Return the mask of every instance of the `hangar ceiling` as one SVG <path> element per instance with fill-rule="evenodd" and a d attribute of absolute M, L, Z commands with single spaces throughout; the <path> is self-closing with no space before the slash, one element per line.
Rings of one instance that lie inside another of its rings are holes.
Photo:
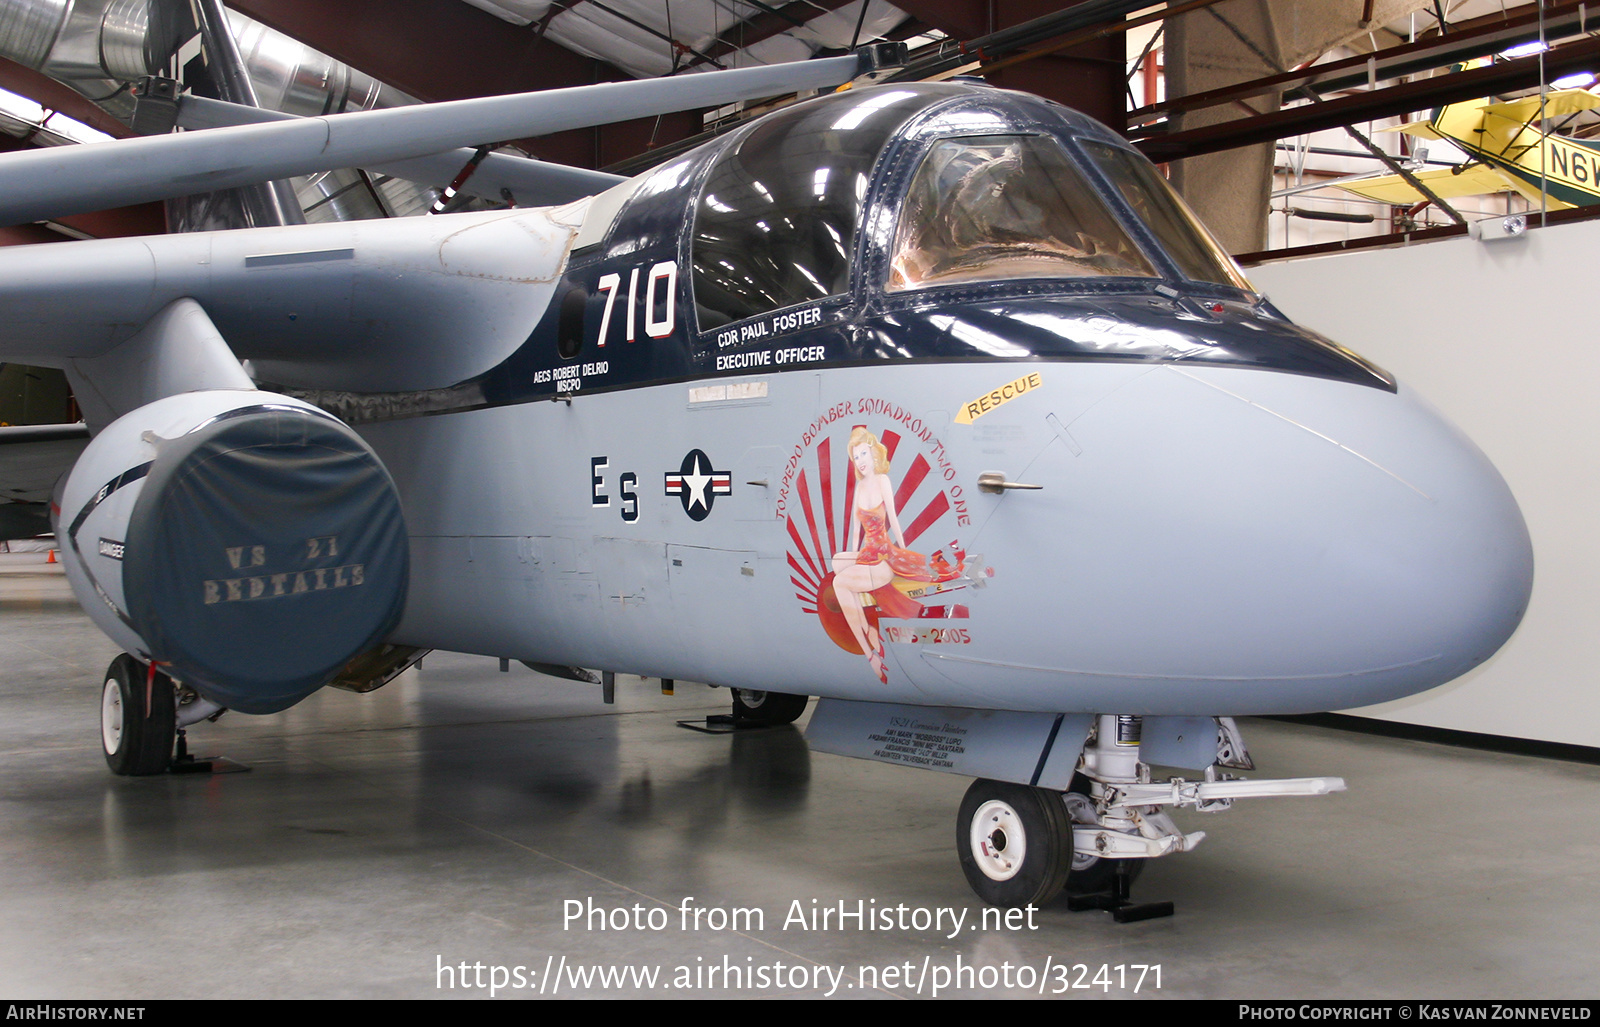
<path fill-rule="evenodd" d="M 790 0 L 343 0 L 232 0 L 230 27 L 262 105 L 302 114 L 479 96 L 806 59 L 881 38 L 909 41 L 915 78 L 977 72 L 996 85 L 1029 90 L 1083 110 L 1124 131 L 1167 171 L 1236 252 L 1259 249 L 1267 210 L 1278 210 L 1286 141 L 1343 129 L 1486 93 L 1503 99 L 1598 61 L 1585 3 L 1550 0 L 1186 0 L 1146 8 L 1116 0 Z M 59 145 L 106 135 L 128 136 L 137 25 L 149 26 L 144 57 L 183 36 L 184 0 L 0 0 L 0 86 L 32 106 L 32 113 L 0 110 L 0 147 Z M 691 111 L 513 142 L 529 155 L 573 166 L 630 173 L 736 120 L 737 111 Z M 310 220 L 419 214 L 432 207 L 444 182 L 415 186 L 351 171 L 294 183 L 302 215 Z M 160 230 L 161 210 L 149 206 L 1 230 L 9 242 Z M 1551 47 L 1543 54 L 1448 77 L 1449 63 L 1496 53 L 1544 36 Z M 1399 160 L 1412 157 L 1404 140 L 1377 138 Z M 1584 114 L 1565 127 L 1582 135 L 1597 117 Z M 176 74 L 193 52 L 181 49 L 164 69 Z M 168 216 L 174 227 L 204 227 L 205 222 Z M 1360 155 L 1360 147 L 1342 135 L 1343 150 Z M 1303 185 L 1304 160 L 1293 169 Z M 197 0 L 200 12 L 218 0 Z"/>
<path fill-rule="evenodd" d="M 675 6 L 641 0 L 611 0 L 556 3 L 551 0 L 463 0 L 516 26 L 531 26 L 542 36 L 568 49 L 608 63 L 636 77 L 662 76 L 687 69 L 726 68 L 808 59 L 820 49 L 848 47 L 853 39 L 881 39 L 911 17 L 885 0 L 791 3 L 779 6 L 733 0 Z"/>

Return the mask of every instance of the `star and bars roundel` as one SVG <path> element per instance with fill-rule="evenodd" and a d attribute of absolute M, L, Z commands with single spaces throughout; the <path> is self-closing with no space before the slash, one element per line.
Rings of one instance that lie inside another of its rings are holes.
<path fill-rule="evenodd" d="M 710 513 L 716 497 L 732 495 L 731 472 L 714 470 L 711 460 L 700 449 L 693 449 L 685 457 L 678 472 L 665 473 L 665 495 L 679 497 L 686 514 L 695 521 L 704 520 Z"/>

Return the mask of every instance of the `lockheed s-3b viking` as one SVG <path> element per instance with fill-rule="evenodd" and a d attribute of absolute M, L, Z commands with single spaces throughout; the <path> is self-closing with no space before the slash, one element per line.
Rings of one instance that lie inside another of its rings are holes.
<path fill-rule="evenodd" d="M 628 181 L 505 159 L 558 185 L 555 205 L 427 217 L 68 243 L 0 252 L 0 356 L 67 369 L 94 437 L 55 495 L 57 533 L 73 589 L 90 616 L 126 651 L 107 673 L 102 734 L 113 770 L 159 773 L 170 760 L 175 728 L 226 708 L 260 715 L 285 709 L 337 678 L 364 688 L 430 648 L 728 686 L 742 719 L 786 723 L 819 696 L 807 733 L 814 749 L 974 776 L 956 830 L 965 875 L 986 902 L 1019 906 L 1071 890 L 1121 899 L 1142 860 L 1195 846 L 1164 809 L 1221 810 L 1240 797 L 1335 792 L 1340 779 L 1254 780 L 1233 716 L 1350 709 L 1448 682 L 1491 656 L 1516 628 L 1531 590 L 1532 551 L 1516 502 L 1484 455 L 1408 388 L 1354 353 L 1290 321 L 1256 292 L 1150 163 L 1102 126 L 1052 102 L 974 84 L 857 84 L 769 114 Z M 839 85 L 867 69 L 851 58 L 317 119 L 290 119 L 0 157 L 0 212 L 15 220 L 341 167 L 411 161 L 456 147 L 748 96 Z M 1152 781 L 1151 764 L 1187 769 L 1187 777 Z"/>

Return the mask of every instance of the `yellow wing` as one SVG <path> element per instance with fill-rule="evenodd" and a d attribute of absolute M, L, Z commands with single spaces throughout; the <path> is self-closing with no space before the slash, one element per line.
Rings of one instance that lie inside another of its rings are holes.
<path fill-rule="evenodd" d="M 1447 138 L 1436 130 L 1428 119 L 1379 130 L 1385 132 L 1396 132 L 1408 134 L 1416 137 L 1439 140 Z"/>
<path fill-rule="evenodd" d="M 1591 109 L 1600 108 L 1600 95 L 1583 89 L 1566 89 L 1549 92 L 1545 98 L 1544 112 L 1546 117 L 1556 117 Z M 1539 116 L 1540 100 L 1538 93 L 1512 101 L 1484 105 L 1484 114 L 1500 116 L 1520 124 L 1525 124 Z"/>
<path fill-rule="evenodd" d="M 1503 191 L 1513 188 L 1507 177 L 1491 166 L 1479 164 L 1457 175 L 1454 168 L 1440 168 L 1419 173 L 1414 176 L 1442 199 Z M 1340 188 L 1370 198 L 1397 205 L 1417 203 L 1425 199 L 1400 174 L 1381 177 L 1340 184 Z"/>

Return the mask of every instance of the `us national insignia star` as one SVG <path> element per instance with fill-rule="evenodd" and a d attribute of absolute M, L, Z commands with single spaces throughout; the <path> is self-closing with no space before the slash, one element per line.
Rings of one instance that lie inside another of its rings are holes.
<path fill-rule="evenodd" d="M 731 472 L 714 470 L 708 457 L 700 449 L 693 449 L 686 455 L 678 471 L 665 473 L 665 494 L 679 497 L 685 511 L 694 521 L 704 520 L 710 513 L 716 496 L 732 495 Z"/>

